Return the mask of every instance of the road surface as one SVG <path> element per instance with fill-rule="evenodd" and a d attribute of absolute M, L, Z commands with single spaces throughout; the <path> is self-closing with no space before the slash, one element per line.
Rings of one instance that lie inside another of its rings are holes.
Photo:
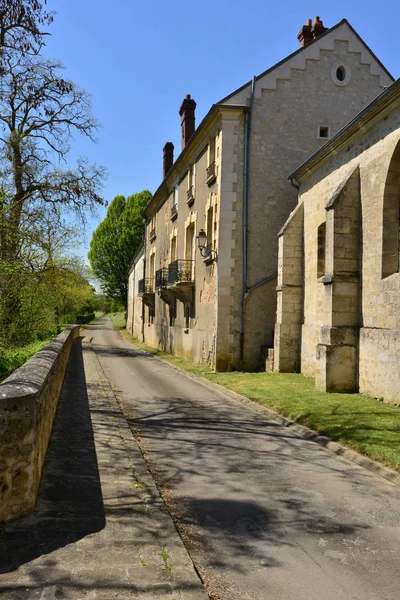
<path fill-rule="evenodd" d="M 240 403 L 204 385 L 128 344 L 113 328 L 107 318 L 91 328 L 93 346 L 105 374 L 123 406 L 153 475 L 176 521 L 178 529 L 213 600 L 400 600 L 399 552 L 400 548 L 400 487 L 334 455 L 314 442 L 308 441 L 260 414 L 259 410 Z"/>

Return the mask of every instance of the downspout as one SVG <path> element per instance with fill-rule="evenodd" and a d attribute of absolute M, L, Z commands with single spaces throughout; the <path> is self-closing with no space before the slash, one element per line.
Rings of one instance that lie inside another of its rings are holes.
<path fill-rule="evenodd" d="M 243 262 L 242 285 L 242 299 L 241 314 L 240 337 L 240 354 L 239 359 L 240 365 L 240 369 L 243 370 L 244 354 L 245 325 L 245 311 L 249 280 L 249 229 L 250 181 L 250 161 L 251 139 L 251 122 L 254 102 L 255 84 L 256 78 L 253 76 L 251 91 L 249 110 L 245 112 L 244 133 L 244 158 L 243 181 L 243 206 L 242 210 L 243 232 Z"/>

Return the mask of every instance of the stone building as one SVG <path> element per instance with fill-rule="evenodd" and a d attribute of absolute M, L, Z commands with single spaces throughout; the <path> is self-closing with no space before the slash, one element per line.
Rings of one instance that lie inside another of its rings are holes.
<path fill-rule="evenodd" d="M 278 310 L 275 336 L 274 371 L 300 371 L 306 375 L 314 377 L 320 390 L 346 392 L 361 391 L 388 401 L 400 402 L 400 222 L 400 81 L 398 79 L 290 176 L 292 183 L 299 187 L 299 201 L 279 235 Z"/>
<path fill-rule="evenodd" d="M 145 304 L 143 338 L 149 344 L 196 361 L 208 363 L 218 370 L 240 369 L 255 370 L 261 367 L 265 348 L 273 345 L 276 306 L 277 234 L 297 202 L 297 190 L 287 183 L 287 174 L 321 146 L 392 82 L 392 77 L 345 19 L 328 30 L 317 17 L 314 22 L 308 21 L 299 33 L 300 49 L 211 107 L 199 127 L 195 129 L 195 101 L 187 96 L 180 109 L 182 124 L 182 151 L 174 162 L 172 143 L 165 144 L 163 180 L 146 210 L 145 267 L 143 300 Z M 196 241 L 199 234 L 206 236 L 200 254 Z"/>
<path fill-rule="evenodd" d="M 141 246 L 133 258 L 130 268 L 128 278 L 128 293 L 127 316 L 127 322 L 126 326 L 128 331 L 134 336 L 139 339 L 143 339 L 143 314 L 142 289 L 139 290 L 139 281 L 143 281 L 144 275 L 144 263 L 145 259 L 143 246 Z"/>

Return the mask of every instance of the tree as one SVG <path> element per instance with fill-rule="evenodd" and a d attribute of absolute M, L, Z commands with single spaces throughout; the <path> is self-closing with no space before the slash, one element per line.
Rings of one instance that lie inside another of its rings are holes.
<path fill-rule="evenodd" d="M 46 11 L 44 7 L 48 1 L 40 2 L 37 0 L 0 0 L 0 48 L 10 48 L 24 52 L 37 52 L 44 43 L 44 36 L 49 34 L 43 31 L 43 26 L 51 24 L 55 13 Z"/>
<path fill-rule="evenodd" d="M 127 198 L 121 195 L 115 197 L 108 208 L 106 218 L 102 221 L 93 234 L 90 246 L 89 259 L 94 273 L 101 283 L 102 288 L 107 296 L 120 301 L 125 305 L 127 301 L 128 279 L 129 270 L 132 259 L 142 242 L 145 222 L 143 216 L 143 210 L 150 201 L 152 196 L 148 189 Z"/>
<path fill-rule="evenodd" d="M 32 272 L 35 263 L 31 254 L 39 255 L 39 273 L 43 272 L 40 252 L 46 249 L 46 236 L 41 239 L 50 220 L 59 224 L 61 214 L 71 216 L 71 211 L 83 221 L 86 209 L 92 209 L 105 202 L 99 194 L 105 174 L 103 167 L 92 166 L 84 159 L 79 159 L 76 169 L 62 168 L 70 148 L 70 142 L 75 131 L 93 140 L 98 124 L 91 115 L 90 98 L 88 94 L 60 75 L 61 64 L 57 61 L 43 59 L 39 56 L 3 48 L 1 55 L 2 73 L 0 80 L 0 288 L 8 291 L 0 298 L 0 325 L 5 335 L 13 330 L 12 323 L 19 320 L 18 315 L 25 305 L 21 293 L 21 280 Z"/>

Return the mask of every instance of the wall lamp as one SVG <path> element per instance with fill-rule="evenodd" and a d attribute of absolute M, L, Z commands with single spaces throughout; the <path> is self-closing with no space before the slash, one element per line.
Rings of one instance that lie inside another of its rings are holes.
<path fill-rule="evenodd" d="M 212 248 L 212 244 L 207 245 L 207 236 L 204 230 L 201 229 L 196 237 L 199 250 L 202 257 L 204 258 L 217 259 L 217 251 Z"/>

